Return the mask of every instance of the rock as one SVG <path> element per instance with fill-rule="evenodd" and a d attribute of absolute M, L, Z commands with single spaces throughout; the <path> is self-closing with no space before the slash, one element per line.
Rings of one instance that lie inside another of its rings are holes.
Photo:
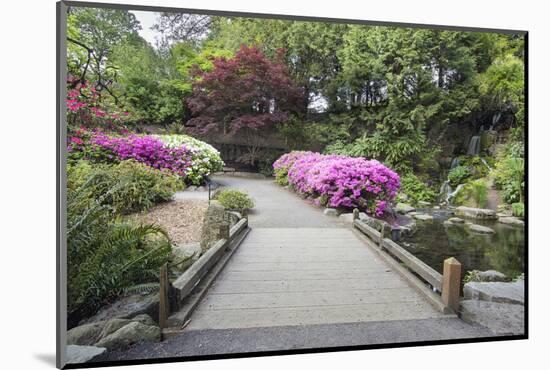
<path fill-rule="evenodd" d="M 483 282 L 504 282 L 509 280 L 507 276 L 504 274 L 498 271 L 494 270 L 489 270 L 485 271 L 477 272 L 476 277 L 476 281 Z"/>
<path fill-rule="evenodd" d="M 494 333 L 500 335 L 517 335 L 524 334 L 524 306 L 513 304 L 481 301 L 473 300 L 465 300 L 461 301 L 460 314 L 461 319 L 470 324 L 477 324 L 486 327 Z"/>
<path fill-rule="evenodd" d="M 387 229 L 389 230 L 390 228 L 389 224 L 386 222 L 382 220 L 377 219 L 368 215 L 365 213 L 361 212 L 359 215 L 359 219 L 365 223 L 369 226 L 379 231 L 382 229 L 382 225 L 385 224 Z"/>
<path fill-rule="evenodd" d="M 422 214 L 422 213 L 414 211 L 412 212 L 407 213 L 408 216 L 412 216 L 413 217 L 417 215 Z"/>
<path fill-rule="evenodd" d="M 469 230 L 476 233 L 485 234 L 492 234 L 496 232 L 492 229 L 488 227 L 476 224 L 470 223 L 467 224 Z"/>
<path fill-rule="evenodd" d="M 354 220 L 353 213 L 345 213 L 338 216 L 338 220 L 344 222 L 349 223 L 353 223 Z"/>
<path fill-rule="evenodd" d="M 196 187 L 195 191 L 202 191 L 200 192 L 208 191 L 208 188 L 204 186 L 198 186 L 200 187 Z"/>
<path fill-rule="evenodd" d="M 418 201 L 418 205 L 422 207 L 428 207 L 432 204 L 430 202 L 424 201 Z"/>
<path fill-rule="evenodd" d="M 327 208 L 323 211 L 324 215 L 334 217 L 338 217 L 339 213 L 336 209 L 332 208 Z"/>
<path fill-rule="evenodd" d="M 404 214 L 415 211 L 415 208 L 407 204 L 403 203 L 397 203 L 395 209 L 396 212 L 399 213 Z"/>
<path fill-rule="evenodd" d="M 500 217 L 498 218 L 498 222 L 509 225 L 521 227 L 524 227 L 524 221 L 516 217 L 508 216 L 504 217 Z"/>
<path fill-rule="evenodd" d="M 135 322 L 149 326 L 155 326 L 156 324 L 150 316 L 145 314 L 140 314 L 131 319 L 124 319 L 116 318 L 87 324 L 76 327 L 68 331 L 67 336 L 67 343 L 75 345 L 95 345 L 104 338 L 119 330 L 127 325 Z"/>
<path fill-rule="evenodd" d="M 460 206 L 455 209 L 455 215 L 461 216 L 478 219 L 497 219 L 496 213 L 494 210 L 488 209 L 473 208 L 471 207 Z"/>
<path fill-rule="evenodd" d="M 152 293 L 150 294 L 135 294 L 124 297 L 107 306 L 102 308 L 93 316 L 80 322 L 80 325 L 118 318 L 130 319 L 142 314 L 146 314 L 152 317 L 158 317 L 158 306 L 159 302 L 158 293 Z"/>
<path fill-rule="evenodd" d="M 434 206 L 433 209 L 435 210 L 439 210 L 442 208 L 439 206 Z"/>
<path fill-rule="evenodd" d="M 173 261 L 176 265 L 176 270 L 180 271 L 186 269 L 188 263 L 190 263 L 198 258 L 201 254 L 202 250 L 199 241 L 194 243 L 190 243 L 178 245 L 172 248 L 172 255 Z M 187 262 L 179 263 L 183 261 L 188 259 L 188 262 Z"/>
<path fill-rule="evenodd" d="M 492 302 L 517 304 L 524 305 L 524 281 L 517 281 L 515 282 L 469 282 L 464 285 L 464 298 Z"/>
<path fill-rule="evenodd" d="M 223 239 L 223 235 L 220 235 L 228 225 L 224 218 L 225 208 L 217 201 L 211 201 L 207 209 L 203 223 L 200 243 L 202 252 L 207 251 L 218 239 Z"/>
<path fill-rule="evenodd" d="M 75 364 L 80 363 L 84 363 L 88 362 L 92 360 L 98 356 L 106 352 L 106 348 L 91 346 L 71 345 L 66 346 L 66 359 L 67 363 Z"/>
<path fill-rule="evenodd" d="M 234 211 L 230 211 L 226 212 L 227 219 L 228 217 L 230 227 L 231 227 L 238 223 L 243 217 L 243 216 L 240 212 Z"/>
<path fill-rule="evenodd" d="M 194 191 L 198 188 L 195 186 L 191 186 L 193 185 L 189 186 L 185 189 L 188 191 Z"/>
<path fill-rule="evenodd" d="M 433 220 L 433 216 L 426 214 L 416 214 L 415 213 L 414 218 L 421 221 L 429 221 Z"/>
<path fill-rule="evenodd" d="M 448 221 L 454 224 L 464 224 L 465 222 L 465 220 L 457 217 L 452 217 L 447 220 Z"/>
<path fill-rule="evenodd" d="M 128 324 L 103 338 L 95 344 L 97 345 L 95 346 L 104 347 L 110 350 L 124 348 L 136 343 L 148 341 L 160 341 L 161 332 L 159 327 L 157 326 L 146 325 L 136 321 Z"/>
<path fill-rule="evenodd" d="M 101 321 L 99 322 L 86 324 L 72 328 L 67 333 L 67 344 L 72 345 L 86 346 L 90 346 L 94 344 L 101 339 L 101 334 L 107 321 Z"/>

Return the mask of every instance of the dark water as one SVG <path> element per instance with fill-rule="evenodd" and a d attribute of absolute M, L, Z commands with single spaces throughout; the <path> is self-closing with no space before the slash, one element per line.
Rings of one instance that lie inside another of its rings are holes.
<path fill-rule="evenodd" d="M 454 257 L 461 262 L 463 275 L 467 271 L 475 269 L 481 271 L 491 269 L 499 271 L 510 277 L 514 277 L 524 272 L 524 252 L 525 244 L 523 228 L 509 226 L 493 221 L 469 220 L 475 223 L 490 227 L 495 230 L 495 234 L 487 235 L 470 232 L 464 225 L 445 227 L 442 222 L 453 215 L 449 212 L 444 210 L 438 211 L 425 210 L 424 212 L 434 215 L 434 222 L 427 222 L 417 221 L 418 230 L 412 237 L 404 238 L 399 244 L 430 266 L 442 274 L 443 262 L 446 258 Z"/>

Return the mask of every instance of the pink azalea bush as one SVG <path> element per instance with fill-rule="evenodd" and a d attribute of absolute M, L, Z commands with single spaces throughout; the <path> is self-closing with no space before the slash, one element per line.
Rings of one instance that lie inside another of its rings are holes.
<path fill-rule="evenodd" d="M 119 160 L 133 159 L 156 169 L 168 169 L 184 178 L 190 170 L 192 165 L 192 150 L 183 145 L 175 148 L 166 146 L 160 139 L 150 136 L 139 136 L 135 135 L 123 136 L 109 136 L 101 133 L 97 133 L 92 137 L 90 141 L 92 145 L 96 145 L 114 156 Z"/>
<path fill-rule="evenodd" d="M 396 197 L 400 184 L 399 175 L 376 160 L 369 160 L 362 158 L 356 158 L 339 155 L 324 155 L 319 153 L 305 152 L 292 152 L 284 155 L 274 163 L 275 172 L 281 176 L 286 170 L 288 183 L 299 193 L 312 197 L 317 203 L 331 207 L 358 208 L 368 213 L 381 217 Z"/>

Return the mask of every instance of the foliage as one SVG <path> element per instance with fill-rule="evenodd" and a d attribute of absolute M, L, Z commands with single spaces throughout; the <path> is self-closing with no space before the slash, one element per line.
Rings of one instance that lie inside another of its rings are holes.
<path fill-rule="evenodd" d="M 69 130 L 76 130 L 76 127 L 95 128 L 107 129 L 111 131 L 118 131 L 123 132 L 127 131 L 127 127 L 129 112 L 118 108 L 111 100 L 101 98 L 101 94 L 90 82 L 85 80 L 81 82 L 74 76 L 70 75 L 67 82 L 69 86 L 66 99 L 67 113 L 67 119 Z"/>
<path fill-rule="evenodd" d="M 254 202 L 246 192 L 241 191 L 234 189 L 223 189 L 216 194 L 216 198 L 226 209 L 239 211 L 240 212 L 244 212 L 254 207 Z"/>
<path fill-rule="evenodd" d="M 208 176 L 223 169 L 224 163 L 221 158 L 219 151 L 209 144 L 186 135 L 156 135 L 168 148 L 176 148 L 184 146 L 190 149 L 191 157 L 191 166 L 186 175 L 186 181 L 192 184 L 199 185 L 203 183 Z"/>
<path fill-rule="evenodd" d="M 514 111 L 517 122 L 522 125 L 524 121 L 524 63 L 520 58 L 511 54 L 507 54 L 501 57 L 497 57 L 487 69 L 484 73 L 479 76 L 479 91 L 487 96 L 494 108 L 500 111 L 510 109 Z"/>
<path fill-rule="evenodd" d="M 520 202 L 516 203 L 512 203 L 512 213 L 514 216 L 523 218 L 525 214 L 525 207 L 524 203 Z"/>
<path fill-rule="evenodd" d="M 294 152 L 275 162 L 274 167 L 280 171 L 288 165 L 288 181 L 297 192 L 315 198 L 317 203 L 332 207 L 358 208 L 372 214 L 381 216 L 396 196 L 400 185 L 400 180 L 397 174 L 375 160 L 367 160 L 363 158 L 354 158 L 337 155 L 325 155 L 317 153 L 305 152 L 298 153 Z"/>
<path fill-rule="evenodd" d="M 101 200 L 101 204 L 111 207 L 113 212 L 117 214 L 127 214 L 133 212 L 146 210 L 156 203 L 170 200 L 174 192 L 183 187 L 181 180 L 170 172 L 165 170 L 158 170 L 132 160 L 126 160 L 116 164 L 91 164 L 87 161 L 79 161 L 67 167 L 67 187 L 71 190 L 79 189 L 85 184 L 87 185 L 79 191 L 89 199 Z"/>
<path fill-rule="evenodd" d="M 453 187 L 465 182 L 467 179 L 471 177 L 471 173 L 469 167 L 463 166 L 457 166 L 450 171 L 448 175 L 448 180 L 449 178 L 450 183 Z"/>
<path fill-rule="evenodd" d="M 117 135 L 109 135 L 99 132 L 92 132 L 84 130 L 77 130 L 68 138 L 69 163 L 84 159 L 96 162 L 114 163 L 130 159 L 143 163 L 153 168 L 169 170 L 183 178 L 187 184 L 202 185 L 210 174 L 221 170 L 224 164 L 218 151 L 210 145 L 186 135 L 155 135 L 151 136 L 127 135 L 123 136 Z"/>
<path fill-rule="evenodd" d="M 506 156 L 498 161 L 494 172 L 495 174 L 495 181 L 494 179 L 495 186 L 503 191 L 503 197 L 506 202 L 510 204 L 517 202 L 523 202 L 524 195 L 524 159 L 510 156 Z"/>
<path fill-rule="evenodd" d="M 488 192 L 488 188 L 486 183 L 483 179 L 473 180 L 470 184 L 471 190 L 471 195 L 475 203 L 476 207 L 481 208 L 485 208 L 487 201 Z"/>
<path fill-rule="evenodd" d="M 480 271 L 478 270 L 468 270 L 464 276 L 463 280 L 463 284 L 466 284 L 470 282 L 475 282 L 480 281 L 479 275 Z"/>
<path fill-rule="evenodd" d="M 289 185 L 288 178 L 288 172 L 290 168 L 294 163 L 298 159 L 303 157 L 304 155 L 313 154 L 312 152 L 297 151 L 293 151 L 283 155 L 276 160 L 273 164 L 274 174 L 275 172 L 276 182 L 280 185 L 285 186 Z"/>
<path fill-rule="evenodd" d="M 407 173 L 401 177 L 401 185 L 400 192 L 407 196 L 407 201 L 415 205 L 420 201 L 433 202 L 437 195 L 435 191 L 419 179 L 418 177 L 411 173 Z"/>
<path fill-rule="evenodd" d="M 110 204 L 113 198 L 132 185 L 127 179 L 118 179 L 98 193 L 98 189 L 106 183 L 104 170 L 80 169 L 68 172 L 67 219 L 68 312 L 70 317 L 81 317 L 93 314 L 98 307 L 114 298 L 126 287 L 133 285 L 157 280 L 158 269 L 169 257 L 171 249 L 167 234 L 161 229 L 152 225 L 131 225 L 113 217 L 114 208 Z M 83 175 L 90 170 L 88 177 Z M 129 206 L 119 207 L 125 209 Z"/>
<path fill-rule="evenodd" d="M 167 169 L 184 178 L 186 177 L 192 165 L 191 149 L 183 145 L 178 147 L 172 148 L 165 145 L 161 140 L 151 136 L 139 136 L 135 135 L 121 136 L 110 136 L 99 133 L 92 137 L 91 144 L 98 146 L 109 152 L 120 160 L 132 159 L 157 169 Z"/>
<path fill-rule="evenodd" d="M 231 60 L 222 56 L 213 60 L 214 67 L 212 71 L 201 74 L 199 81 L 194 84 L 192 97 L 188 100 L 188 104 L 194 116 L 188 123 L 195 126 L 195 130 L 202 133 L 213 131 L 229 132 L 234 133 L 242 129 L 247 129 L 257 130 L 278 123 L 286 121 L 290 112 L 294 109 L 301 96 L 300 90 L 294 86 L 287 73 L 285 67 L 282 63 L 270 60 L 257 48 L 243 45 Z"/>

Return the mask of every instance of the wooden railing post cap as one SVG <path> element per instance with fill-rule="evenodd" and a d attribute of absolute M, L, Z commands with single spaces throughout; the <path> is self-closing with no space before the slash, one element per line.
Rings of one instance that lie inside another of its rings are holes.
<path fill-rule="evenodd" d="M 450 257 L 444 260 L 444 264 L 455 265 L 461 265 L 461 264 L 457 259 L 453 257 Z"/>

